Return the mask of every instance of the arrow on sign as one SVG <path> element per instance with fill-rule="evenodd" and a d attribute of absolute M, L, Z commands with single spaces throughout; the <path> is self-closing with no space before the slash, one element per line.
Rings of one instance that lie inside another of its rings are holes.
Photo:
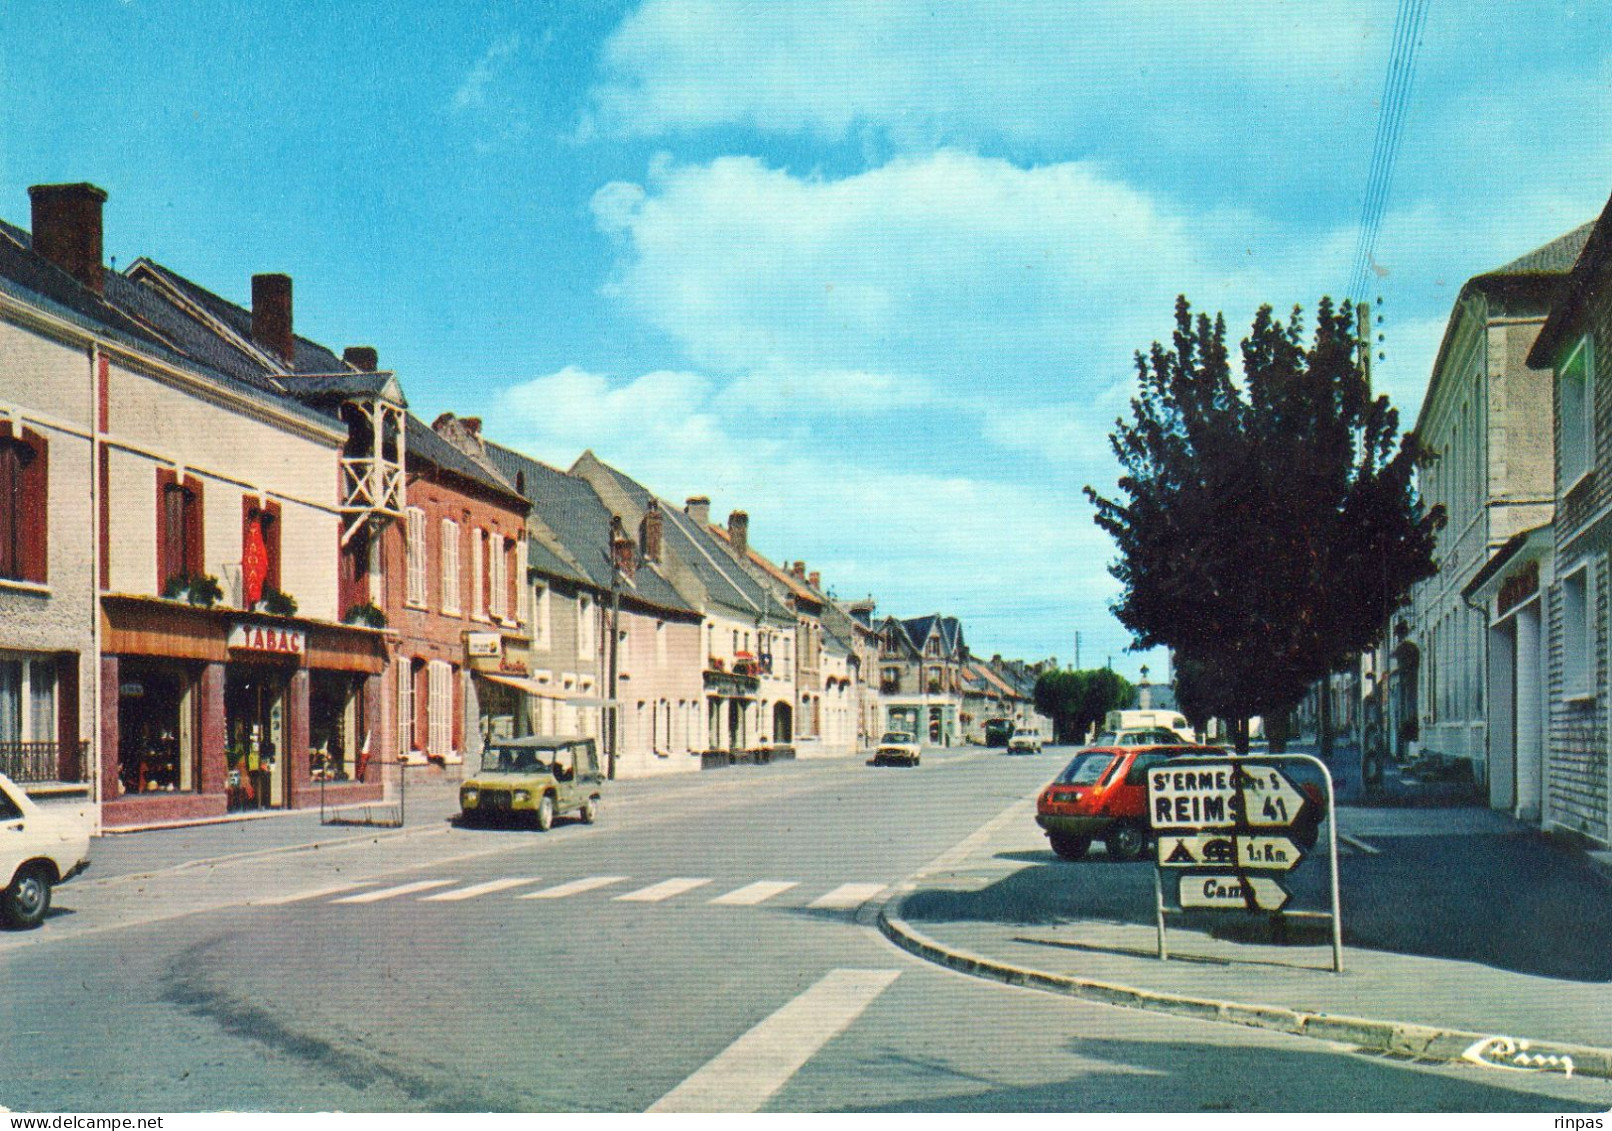
<path fill-rule="evenodd" d="M 1236 838 L 1236 865 L 1240 869 L 1287 871 L 1297 866 L 1303 857 L 1302 851 L 1288 838 L 1283 836 L 1240 836 Z"/>
<path fill-rule="evenodd" d="M 1283 773 L 1271 766 L 1239 766 L 1244 815 L 1248 824 L 1255 827 L 1287 827 L 1297 820 L 1305 800 L 1304 796 Z"/>
<path fill-rule="evenodd" d="M 1180 905 L 1184 908 L 1279 910 L 1288 901 L 1289 892 L 1273 878 L 1265 876 L 1243 876 L 1188 873 L 1182 875 L 1179 892 Z"/>

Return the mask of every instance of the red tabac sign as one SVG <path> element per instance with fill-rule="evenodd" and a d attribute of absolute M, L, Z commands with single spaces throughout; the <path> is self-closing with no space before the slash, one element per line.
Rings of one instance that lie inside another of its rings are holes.
<path fill-rule="evenodd" d="M 278 626 L 243 622 L 233 622 L 229 628 L 228 647 L 237 650 L 285 655 L 301 656 L 306 654 L 306 636 L 303 631 Z"/>

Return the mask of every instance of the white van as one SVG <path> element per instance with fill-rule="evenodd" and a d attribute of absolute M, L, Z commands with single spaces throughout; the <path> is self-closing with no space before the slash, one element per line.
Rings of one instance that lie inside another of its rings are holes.
<path fill-rule="evenodd" d="M 1115 733 L 1125 730 L 1148 729 L 1167 729 L 1177 732 L 1183 739 L 1192 740 L 1193 730 L 1183 714 L 1173 710 L 1146 709 L 1110 711 L 1106 716 L 1103 731 L 1107 733 Z"/>

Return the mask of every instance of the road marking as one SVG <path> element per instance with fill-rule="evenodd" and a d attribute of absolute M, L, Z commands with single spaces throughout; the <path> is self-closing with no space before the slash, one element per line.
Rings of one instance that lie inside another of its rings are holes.
<path fill-rule="evenodd" d="M 422 897 L 420 902 L 445 901 L 459 901 L 510 889 L 519 886 L 537 882 L 538 877 L 513 877 L 499 879 Z"/>
<path fill-rule="evenodd" d="M 809 904 L 808 908 L 819 909 L 851 909 L 859 906 L 885 890 L 886 885 L 875 883 L 846 883 L 832 890 Z"/>
<path fill-rule="evenodd" d="M 558 899 L 585 892 L 624 881 L 629 878 L 624 876 L 595 876 L 563 883 L 537 892 L 520 895 L 519 899 Z"/>
<path fill-rule="evenodd" d="M 337 884 L 300 892 L 285 896 L 265 898 L 254 898 L 248 902 L 248 906 L 278 906 L 333 895 L 363 887 L 371 887 L 375 881 L 362 881 Z"/>
<path fill-rule="evenodd" d="M 898 970 L 837 969 L 758 1024 L 649 1108 L 649 1112 L 756 1112 L 795 1075 L 804 1064 L 831 1039 L 846 1029 L 900 975 Z"/>
<path fill-rule="evenodd" d="M 710 883 L 711 879 L 689 878 L 673 878 L 617 897 L 615 901 L 650 902 L 659 902 Z"/>
<path fill-rule="evenodd" d="M 797 881 L 757 881 L 707 901 L 712 904 L 721 905 L 750 906 L 758 904 L 798 885 Z"/>
<path fill-rule="evenodd" d="M 1381 850 L 1354 836 L 1340 833 L 1337 837 L 1339 842 L 1351 848 L 1370 855 L 1379 855 Z"/>
<path fill-rule="evenodd" d="M 415 881 L 392 887 L 345 897 L 330 901 L 336 904 L 356 904 L 371 903 L 438 887 L 443 887 L 459 881 L 452 879 Z"/>

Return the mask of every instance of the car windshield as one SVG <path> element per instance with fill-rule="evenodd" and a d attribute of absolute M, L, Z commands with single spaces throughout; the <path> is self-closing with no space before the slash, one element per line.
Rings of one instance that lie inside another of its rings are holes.
<path fill-rule="evenodd" d="M 913 735 L 908 732 L 895 731 L 886 732 L 881 739 L 881 744 L 911 744 L 914 740 Z"/>
<path fill-rule="evenodd" d="M 1117 736 L 1114 732 L 1104 732 L 1097 735 L 1092 745 L 1097 746 L 1111 746 L 1116 744 Z"/>
<path fill-rule="evenodd" d="M 560 756 L 560 751 L 531 747 L 497 747 L 487 751 L 483 756 L 482 772 L 503 773 L 520 773 L 547 772 L 555 758 Z"/>
<path fill-rule="evenodd" d="M 1106 752 L 1093 752 L 1077 756 L 1055 780 L 1057 784 L 1076 785 L 1093 785 L 1098 782 L 1116 756 Z"/>
<path fill-rule="evenodd" d="M 1036 732 L 1028 728 L 1015 731 L 1015 736 L 1030 737 L 1035 737 Z"/>

